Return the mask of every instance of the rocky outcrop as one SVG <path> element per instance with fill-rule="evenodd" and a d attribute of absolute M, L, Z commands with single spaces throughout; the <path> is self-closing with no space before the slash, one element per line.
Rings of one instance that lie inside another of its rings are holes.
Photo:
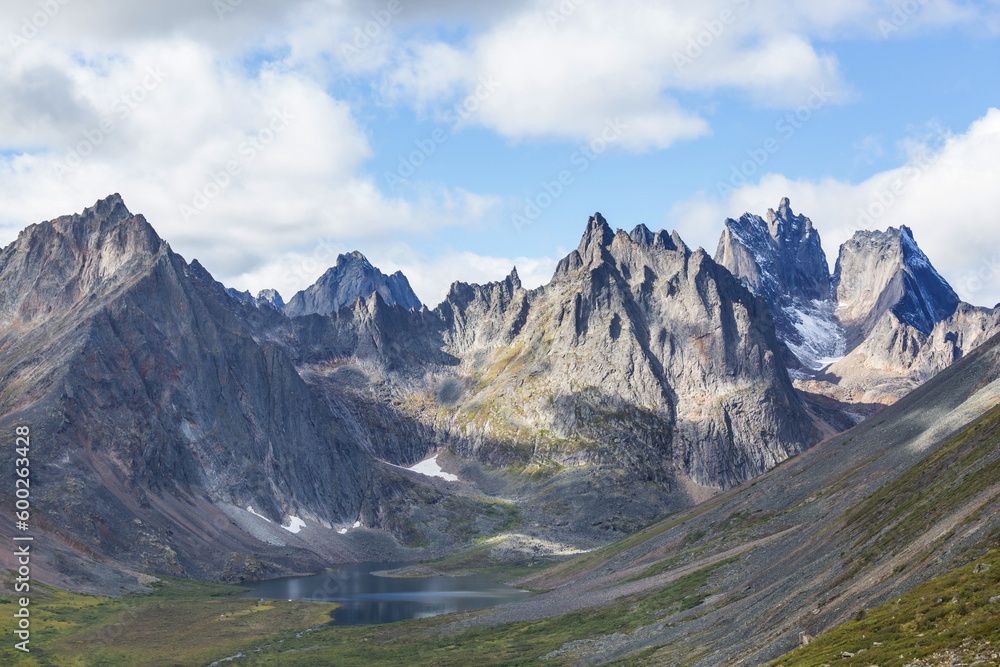
<path fill-rule="evenodd" d="M 891 311 L 899 321 L 926 335 L 930 334 L 936 324 L 949 318 L 957 310 L 960 300 L 952 288 L 937 272 L 916 242 L 910 229 L 904 226 L 900 229 L 892 228 L 884 232 L 860 231 L 841 247 L 834 277 L 834 289 L 838 305 L 837 316 L 847 332 L 849 350 L 857 347 L 873 332 L 885 313 Z"/>
<path fill-rule="evenodd" d="M 285 314 L 291 317 L 313 314 L 327 314 L 335 312 L 359 299 L 365 299 L 377 292 L 388 305 L 398 304 L 406 309 L 419 309 L 421 304 L 404 275 L 400 272 L 387 276 L 371 265 L 359 251 L 338 256 L 336 265 L 328 270 L 314 285 L 294 295 L 284 308 Z"/>
<path fill-rule="evenodd" d="M 727 219 L 715 258 L 757 294 L 761 295 L 771 309 L 779 339 L 789 348 L 785 360 L 791 369 L 819 370 L 846 353 L 844 332 L 834 316 L 835 304 L 829 268 L 819 234 L 808 217 L 794 214 L 786 197 L 779 203 L 778 211 L 768 210 L 766 219 L 748 213 L 737 220 Z"/>

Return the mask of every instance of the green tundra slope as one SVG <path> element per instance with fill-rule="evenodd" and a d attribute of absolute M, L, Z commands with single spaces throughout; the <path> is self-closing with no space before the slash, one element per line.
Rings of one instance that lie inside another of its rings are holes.
<path fill-rule="evenodd" d="M 865 613 L 773 663 L 785 667 L 819 666 L 824 664 L 866 667 L 873 664 L 885 667 L 900 665 L 929 666 L 963 664 L 1000 665 L 1000 599 L 997 594 L 1000 583 L 1000 550 L 991 550 L 981 558 L 954 571 L 919 586 L 903 596 Z"/>

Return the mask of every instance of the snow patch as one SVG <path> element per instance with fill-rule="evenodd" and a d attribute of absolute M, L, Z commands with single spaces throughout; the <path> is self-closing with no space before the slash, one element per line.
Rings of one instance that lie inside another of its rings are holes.
<path fill-rule="evenodd" d="M 437 457 L 435 456 L 419 463 L 406 469 L 431 477 L 436 477 L 444 479 L 447 481 L 459 481 L 458 476 L 443 471 L 437 461 Z"/>
<path fill-rule="evenodd" d="M 347 533 L 351 530 L 360 528 L 362 525 L 360 521 L 356 521 L 351 527 L 347 528 L 348 527 L 342 528 L 337 530 L 337 533 L 343 535 Z"/>
<path fill-rule="evenodd" d="M 802 341 L 799 345 L 786 340 L 787 346 L 808 369 L 818 371 L 846 357 L 846 334 L 835 317 L 836 304 L 831 301 L 815 300 L 805 304 L 798 302 L 791 308 L 784 311 Z"/>
<path fill-rule="evenodd" d="M 282 525 L 282 527 L 289 532 L 297 535 L 306 524 L 301 518 L 295 516 L 288 517 L 290 524 L 289 526 Z"/>
<path fill-rule="evenodd" d="M 256 512 L 252 507 L 253 506 L 249 506 L 246 508 L 248 512 L 268 522 L 268 523 L 272 523 L 272 521 L 266 517 Z"/>

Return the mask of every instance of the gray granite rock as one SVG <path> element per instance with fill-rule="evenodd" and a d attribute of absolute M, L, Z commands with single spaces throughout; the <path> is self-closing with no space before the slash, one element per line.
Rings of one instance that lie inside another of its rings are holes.
<path fill-rule="evenodd" d="M 361 299 L 366 299 L 376 292 L 390 305 L 397 304 L 407 309 L 419 309 L 421 304 L 404 275 L 400 272 L 387 276 L 371 265 L 359 251 L 338 256 L 336 265 L 328 270 L 315 284 L 293 296 L 285 307 L 284 312 L 291 317 L 312 314 L 330 314 Z"/>

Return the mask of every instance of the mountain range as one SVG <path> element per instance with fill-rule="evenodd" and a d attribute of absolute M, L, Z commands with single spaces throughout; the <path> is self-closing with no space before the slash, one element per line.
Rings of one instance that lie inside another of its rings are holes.
<path fill-rule="evenodd" d="M 908 229 L 859 233 L 843 247 L 832 276 L 813 223 L 782 202 L 777 212 L 728 220 L 715 258 L 686 246 L 676 233 L 613 230 L 599 213 L 589 219 L 578 247 L 561 261 L 548 285 L 525 290 L 516 272 L 489 285 L 456 283 L 433 311 L 419 303 L 401 272 L 386 277 L 359 253 L 345 255 L 315 284 L 284 303 L 278 292 L 239 293 L 218 283 L 196 260 L 186 262 L 114 194 L 81 213 L 30 226 L 0 253 L 0 429 L 30 423 L 37 445 L 33 465 L 44 576 L 64 587 L 97 592 L 133 585 L 130 569 L 227 581 L 320 569 L 336 562 L 402 559 L 440 555 L 518 520 L 521 533 L 554 545 L 600 546 L 655 519 L 746 483 L 900 396 L 972 351 L 998 330 L 996 311 L 962 304 L 920 250 Z M 458 481 L 408 470 L 431 456 Z M 13 464 L 6 447 L 1 464 Z"/>

